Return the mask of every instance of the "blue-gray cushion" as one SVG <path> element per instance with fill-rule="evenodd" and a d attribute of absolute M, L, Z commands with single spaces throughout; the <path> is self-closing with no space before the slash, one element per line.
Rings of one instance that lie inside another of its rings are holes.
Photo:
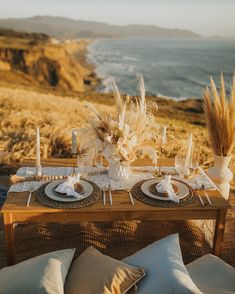
<path fill-rule="evenodd" d="M 235 293 L 235 269 L 216 256 L 208 254 L 200 258 L 187 265 L 187 269 L 192 279 L 198 287 L 203 293 L 210 294 L 222 294 Z"/>
<path fill-rule="evenodd" d="M 178 234 L 173 234 L 150 245 L 144 248 L 133 255 L 122 260 L 126 263 L 135 266 L 146 268 L 146 275 L 138 284 L 138 294 L 168 294 L 172 293 L 176 294 L 195 293 L 201 293 L 190 277 L 186 268 L 183 262 L 179 242 L 179 238 Z"/>
<path fill-rule="evenodd" d="M 0 294 L 24 294 L 28 293 L 39 294 L 64 294 L 64 283 L 72 260 L 76 249 L 67 249 L 53 252 L 38 256 L 15 265 L 4 268 L 0 270 Z"/>

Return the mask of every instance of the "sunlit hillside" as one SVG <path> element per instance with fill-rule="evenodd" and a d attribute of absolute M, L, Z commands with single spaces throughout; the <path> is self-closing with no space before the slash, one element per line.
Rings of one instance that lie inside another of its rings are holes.
<path fill-rule="evenodd" d="M 85 94 L 84 93 L 73 97 L 39 93 L 29 90 L 0 87 L 0 141 L 1 161 L 11 165 L 15 165 L 27 157 L 35 157 L 35 139 L 36 127 L 39 126 L 41 130 L 41 150 L 43 157 L 69 157 L 71 154 L 71 129 L 80 127 L 86 120 L 88 115 L 87 111 L 84 107 L 84 100 L 94 101 L 95 106 L 100 110 L 109 112 L 113 112 L 112 99 L 112 95 L 104 95 L 95 93 Z M 168 143 L 164 152 L 166 157 L 172 157 L 182 145 L 183 140 L 187 138 L 189 131 L 193 133 L 195 142 L 201 151 L 201 159 L 203 163 L 207 165 L 211 160 L 212 156 L 210 148 L 208 146 L 207 135 L 204 124 L 203 113 L 193 113 L 191 101 L 179 103 L 158 99 L 159 107 L 159 111 L 156 120 L 161 124 L 168 125 Z"/>

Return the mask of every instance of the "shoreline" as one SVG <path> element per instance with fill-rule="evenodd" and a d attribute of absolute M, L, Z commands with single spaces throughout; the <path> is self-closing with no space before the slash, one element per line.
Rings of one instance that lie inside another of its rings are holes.
<path fill-rule="evenodd" d="M 63 44 L 63 45 L 65 49 L 71 57 L 74 57 L 77 63 L 88 71 L 87 75 L 83 76 L 84 82 L 84 87 L 85 87 L 84 91 L 95 91 L 97 87 L 101 80 L 98 76 L 95 71 L 95 65 L 88 61 L 88 47 L 95 41 L 91 39 L 81 39 L 81 40 L 74 42 L 69 43 L 71 44 Z"/>
<path fill-rule="evenodd" d="M 97 39 L 84 39 L 80 41 L 82 42 L 86 41 L 87 42 L 85 46 L 85 47 L 81 53 L 84 55 L 82 59 L 77 60 L 82 61 L 82 65 L 83 65 L 92 71 L 92 76 L 95 81 L 95 85 L 91 88 L 92 91 L 97 92 L 100 94 L 112 94 L 112 91 L 108 92 L 104 92 L 100 91 L 97 90 L 98 87 L 103 85 L 103 81 L 104 81 L 108 78 L 103 78 L 97 73 L 96 68 L 97 70 L 97 65 L 93 62 L 89 60 L 89 54 L 91 54 L 89 51 L 89 46 L 94 43 L 98 41 Z M 147 91 L 147 95 L 153 97 L 157 99 L 162 99 L 172 101 L 179 103 L 185 101 L 189 101 L 193 100 L 198 101 L 202 101 L 202 97 L 183 97 L 185 96 L 176 97 L 159 94 L 154 94 L 150 92 Z M 121 92 L 122 95 L 129 95 L 129 93 L 125 93 Z"/>
<path fill-rule="evenodd" d="M 23 45 L 13 38 L 8 49 L 11 55 L 6 52 L 5 48 L 0 47 L 0 86 L 26 88 L 41 92 L 48 91 L 54 93 L 75 95 L 81 92 L 93 92 L 99 95 L 112 94 L 112 89 L 110 86 L 110 91 L 102 91 L 105 82 L 108 77 L 104 77 L 97 71 L 98 65 L 92 57 L 95 56 L 89 48 L 92 44 L 99 41 L 99 39 L 88 39 L 72 40 L 68 42 L 62 42 L 55 44 L 52 40 L 42 43 L 34 44 L 33 47 L 27 42 L 27 53 L 22 57 L 28 65 L 28 72 L 33 72 L 35 65 L 29 63 L 38 57 L 35 56 L 40 53 L 42 57 L 46 57 L 48 61 L 43 68 L 41 65 L 36 74 L 29 74 L 22 69 L 14 70 L 14 55 L 16 53 L 13 47 L 13 43 L 19 50 Z M 173 101 L 178 103 L 183 101 L 200 100 L 200 98 L 182 97 L 172 97 L 170 96 L 152 93 L 147 91 L 147 95 L 153 97 L 169 101 Z M 58 84 L 54 85 L 49 85 L 49 81 L 54 79 L 50 72 L 50 68 L 51 64 L 55 64 L 56 72 L 55 74 L 58 78 Z M 123 95 L 127 95 L 129 93 L 122 93 Z M 42 54 L 39 52 L 46 52 Z M 1 53 L 3 57 L 1 60 Z"/>

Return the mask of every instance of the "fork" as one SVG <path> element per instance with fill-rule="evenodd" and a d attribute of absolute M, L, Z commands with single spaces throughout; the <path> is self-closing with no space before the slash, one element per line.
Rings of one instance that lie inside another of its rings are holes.
<path fill-rule="evenodd" d="M 202 206 L 206 206 L 205 205 L 203 201 L 202 198 L 199 194 L 198 191 L 196 194 L 198 197 Z M 198 179 L 195 177 L 194 179 L 197 184 L 199 188 L 200 189 L 201 189 L 201 185 L 199 183 Z"/>
<path fill-rule="evenodd" d="M 205 185 L 203 184 L 202 183 L 201 188 L 204 192 L 206 197 L 209 204 L 212 205 L 212 203 L 206 191 Z"/>
<path fill-rule="evenodd" d="M 34 187 L 30 187 L 29 190 L 29 194 L 27 202 L 26 207 L 30 207 L 29 206 L 31 199 L 32 194 L 36 189 Z"/>
<path fill-rule="evenodd" d="M 105 207 L 106 203 L 106 195 L 105 191 L 107 190 L 103 189 L 105 190 L 102 190 L 103 194 L 103 204 Z"/>
<path fill-rule="evenodd" d="M 112 193 L 111 184 L 109 184 L 109 196 L 110 204 L 112 207 Z"/>
<path fill-rule="evenodd" d="M 131 189 L 127 189 L 126 191 L 128 192 L 130 200 L 132 205 L 134 206 L 134 202 L 133 197 L 131 193 Z"/>

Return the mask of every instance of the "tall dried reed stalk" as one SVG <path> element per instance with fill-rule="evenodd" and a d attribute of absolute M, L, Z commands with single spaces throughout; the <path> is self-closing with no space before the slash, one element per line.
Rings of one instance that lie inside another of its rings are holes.
<path fill-rule="evenodd" d="M 204 92 L 204 108 L 206 117 L 206 121 L 210 140 L 212 145 L 213 150 L 216 155 L 223 156 L 229 156 L 232 152 L 235 142 L 235 74 L 233 77 L 233 81 L 231 90 L 230 97 L 227 97 L 226 92 L 225 84 L 223 75 L 221 75 L 221 82 L 220 91 L 218 92 L 215 84 L 212 78 L 210 80 L 210 89 L 207 87 Z"/>
<path fill-rule="evenodd" d="M 159 126 L 156 121 L 154 115 L 158 109 L 156 102 L 146 103 L 144 80 L 141 75 L 139 78 L 139 84 L 140 96 L 135 98 L 135 100 L 130 101 L 129 98 L 123 99 L 114 81 L 113 84 L 116 109 L 114 116 L 109 113 L 98 112 L 92 103 L 86 103 L 87 108 L 91 114 L 87 124 L 79 129 L 78 134 L 80 141 L 80 147 L 85 150 L 87 150 L 87 157 L 92 158 L 96 155 L 97 150 L 103 154 L 109 162 L 121 162 L 124 164 L 128 164 L 141 156 L 147 156 L 155 163 L 157 159 L 156 149 L 153 146 L 159 131 Z"/>

